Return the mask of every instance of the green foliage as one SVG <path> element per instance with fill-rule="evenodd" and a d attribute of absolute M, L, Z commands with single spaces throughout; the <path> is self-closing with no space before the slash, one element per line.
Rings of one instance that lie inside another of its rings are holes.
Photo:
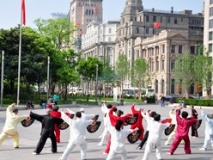
<path fill-rule="evenodd" d="M 176 103 L 179 103 L 180 101 L 184 101 L 186 105 L 202 106 L 213 106 L 213 100 L 198 99 L 189 99 L 177 98 L 176 101 Z"/>

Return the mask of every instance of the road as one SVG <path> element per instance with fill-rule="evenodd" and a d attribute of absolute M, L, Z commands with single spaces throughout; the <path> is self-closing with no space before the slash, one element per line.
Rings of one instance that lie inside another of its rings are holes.
<path fill-rule="evenodd" d="M 58 144 L 58 153 L 52 154 L 51 151 L 51 144 L 49 139 L 40 155 L 33 155 L 31 154 L 34 150 L 40 136 L 41 126 L 39 122 L 35 121 L 34 124 L 29 127 L 25 128 L 20 124 L 18 127 L 18 130 L 20 134 L 20 149 L 13 149 L 13 143 L 11 138 L 9 138 L 4 142 L 0 148 L 0 160 L 58 160 L 61 155 L 65 149 L 69 138 L 69 129 L 61 131 L 61 143 Z M 161 142 L 162 144 L 162 155 L 163 159 L 170 160 L 213 160 L 212 155 L 213 151 L 209 146 L 209 150 L 205 151 L 199 151 L 199 148 L 202 146 L 204 138 L 204 130 L 205 124 L 203 123 L 199 129 L 199 138 L 191 138 L 191 144 L 192 154 L 188 155 L 184 155 L 183 145 L 179 146 L 174 155 L 168 155 L 165 153 L 169 151 L 169 146 L 165 146 L 164 143 L 167 137 L 164 135 Z M 87 133 L 88 151 L 88 160 L 105 160 L 107 156 L 103 154 L 105 146 L 97 146 L 97 144 L 100 140 L 99 137 L 104 129 L 102 124 L 97 132 L 92 134 Z M 140 150 L 136 150 L 137 145 L 138 147 L 139 142 L 132 144 L 126 142 L 126 148 L 128 152 L 128 160 L 141 160 L 145 149 Z M 138 105 L 137 108 L 144 108 L 145 111 L 149 109 L 154 110 L 161 114 L 162 117 L 168 117 L 168 113 L 171 108 L 167 106 L 163 108 L 158 105 Z M 103 115 L 100 109 L 100 106 L 81 106 L 85 108 L 85 113 L 100 114 L 99 120 L 103 121 Z M 69 160 L 80 160 L 80 152 L 77 146 L 70 155 Z M 5 111 L 0 111 L 0 130 L 2 130 L 4 124 L 5 118 Z M 130 105 L 126 105 L 122 106 L 118 106 L 118 108 L 123 110 L 125 114 L 126 113 L 130 112 Z M 45 114 L 45 110 L 41 109 L 34 109 L 33 112 L 41 114 Z M 29 110 L 20 110 L 19 113 L 21 115 L 29 113 Z M 154 149 L 149 160 L 156 160 Z M 78 111 L 80 107 L 72 107 L 71 109 L 74 111 Z M 213 113 L 213 110 L 209 109 L 204 109 L 207 111 Z M 118 155 L 114 160 L 119 160 L 121 159 Z M 144 126 L 146 126 L 146 122 L 144 120 Z M 201 112 L 197 109 L 199 114 Z M 183 109 L 189 111 L 189 109 Z"/>

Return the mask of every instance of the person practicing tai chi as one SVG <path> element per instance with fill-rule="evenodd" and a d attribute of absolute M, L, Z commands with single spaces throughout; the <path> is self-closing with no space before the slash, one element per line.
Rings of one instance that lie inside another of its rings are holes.
<path fill-rule="evenodd" d="M 76 118 L 75 120 L 70 118 L 71 117 L 67 116 L 62 110 L 61 115 L 62 113 L 62 118 L 65 122 L 69 124 L 70 128 L 70 139 L 68 144 L 61 157 L 60 156 L 60 160 L 67 160 L 71 152 L 75 147 L 77 145 L 80 147 L 81 151 L 81 159 L 84 160 L 86 159 L 87 155 L 87 143 L 84 137 L 85 137 L 86 129 L 89 124 L 95 124 L 95 121 L 91 120 L 88 120 L 82 119 L 82 113 L 80 112 L 76 112 L 75 116 Z"/>
<path fill-rule="evenodd" d="M 157 114 L 156 114 L 152 117 L 154 118 L 150 117 L 146 118 L 147 122 L 147 124 L 149 127 L 149 134 L 147 142 L 145 149 L 145 151 L 142 160 L 148 160 L 150 156 L 152 148 L 153 145 L 156 149 L 156 156 L 158 160 L 160 160 L 162 159 L 161 152 L 161 142 L 162 132 L 171 124 L 167 123 L 164 124 L 160 122 L 161 118 L 161 115 Z M 148 115 L 148 112 L 146 112 L 146 115 Z"/>
<path fill-rule="evenodd" d="M 142 140 L 141 141 L 137 148 L 138 149 L 142 149 L 144 145 L 147 141 L 149 134 L 150 127 L 151 126 L 147 125 L 147 128 Z M 154 116 L 154 115 L 158 114 L 154 111 L 149 110 L 147 113 L 149 114 L 143 113 L 143 112 L 142 110 L 142 115 L 145 119 L 147 121 L 150 117 L 153 118 Z"/>
<path fill-rule="evenodd" d="M 172 155 L 173 155 L 179 144 L 183 139 L 184 143 L 184 149 L 186 154 L 191 154 L 190 143 L 190 141 L 188 133 L 190 128 L 193 124 L 198 122 L 198 120 L 193 118 L 187 119 L 188 115 L 188 112 L 184 111 L 183 110 L 181 114 L 181 112 L 182 106 L 180 106 L 180 108 L 176 110 L 176 114 L 177 128 L 175 135 L 175 139 L 174 139 L 169 151 L 167 154 Z M 181 118 L 180 116 L 181 115 Z"/>
<path fill-rule="evenodd" d="M 8 136 L 12 137 L 14 144 L 13 143 L 14 148 L 19 148 L 19 134 L 17 130 L 17 125 L 22 121 L 26 119 L 26 120 L 30 120 L 30 117 L 28 115 L 18 116 L 18 109 L 15 107 L 16 103 L 14 102 L 9 106 L 7 108 L 6 113 L 6 117 L 5 126 L 4 124 L 3 130 L 0 135 L 0 146 Z"/>
<path fill-rule="evenodd" d="M 61 112 L 57 110 L 59 110 L 59 107 L 55 105 L 51 108 L 53 109 L 50 111 L 50 115 L 53 117 L 57 118 L 61 118 Z M 56 142 L 59 143 L 60 143 L 60 133 L 61 133 L 60 129 L 59 129 L 57 124 L 55 124 L 54 127 L 54 131 L 56 139 Z"/>
<path fill-rule="evenodd" d="M 30 117 L 41 122 L 42 126 L 41 135 L 38 143 L 36 147 L 36 148 L 32 154 L 37 155 L 41 152 L 46 142 L 47 138 L 50 138 L 52 143 L 52 153 L 56 153 L 57 151 L 57 147 L 56 138 L 54 132 L 54 128 L 55 124 L 59 124 L 63 123 L 63 120 L 59 118 L 55 118 L 50 115 L 51 109 L 46 109 L 47 114 L 45 115 L 41 115 L 31 112 L 30 113 Z"/>
<path fill-rule="evenodd" d="M 135 130 L 129 129 L 125 129 L 124 126 L 124 122 L 121 120 L 117 120 L 115 126 L 110 125 L 109 127 L 109 131 L 111 135 L 111 145 L 110 150 L 106 159 L 107 160 L 114 160 L 116 155 L 116 154 L 120 154 L 122 158 L 122 160 L 127 160 L 127 152 L 125 148 L 125 141 L 127 137 L 130 133 L 136 132 L 137 128 L 133 129 Z"/>
<path fill-rule="evenodd" d="M 201 115 L 203 120 L 205 121 L 205 133 L 204 131 L 205 135 L 204 143 L 203 146 L 198 150 L 205 151 L 207 150 L 207 146 L 210 140 L 212 149 L 213 149 L 213 118 L 206 114 L 206 113 L 200 106 L 201 111 Z"/>
<path fill-rule="evenodd" d="M 175 112 L 175 108 L 177 107 L 173 107 L 169 112 L 169 115 L 172 120 L 171 123 L 172 124 L 176 125 L 175 126 L 174 130 L 173 130 L 171 134 L 170 132 L 170 135 L 168 137 L 166 143 L 165 141 L 165 145 L 169 145 L 170 144 L 172 139 L 174 138 L 177 126 L 176 115 L 174 112 Z"/>
<path fill-rule="evenodd" d="M 198 114 L 196 110 L 195 111 L 194 106 L 190 106 L 191 113 L 191 117 L 195 119 L 198 119 Z M 195 138 L 196 137 L 198 137 L 198 132 L 196 128 L 195 129 L 195 125 L 192 125 L 191 128 L 191 136 Z"/>

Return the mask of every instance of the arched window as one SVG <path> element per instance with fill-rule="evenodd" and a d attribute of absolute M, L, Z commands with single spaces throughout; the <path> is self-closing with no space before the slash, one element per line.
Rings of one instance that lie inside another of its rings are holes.
<path fill-rule="evenodd" d="M 165 89 L 164 91 L 165 86 L 164 88 L 165 84 L 165 82 L 162 78 L 161 83 L 161 93 L 165 94 L 164 93 Z"/>
<path fill-rule="evenodd" d="M 155 93 L 158 94 L 158 80 L 155 80 Z"/>
<path fill-rule="evenodd" d="M 156 66 L 155 67 L 156 71 L 159 71 L 159 59 L 160 58 L 156 57 L 156 64 L 155 62 Z"/>

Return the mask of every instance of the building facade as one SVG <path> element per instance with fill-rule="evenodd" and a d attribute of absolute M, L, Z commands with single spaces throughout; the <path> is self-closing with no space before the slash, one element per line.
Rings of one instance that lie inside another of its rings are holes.
<path fill-rule="evenodd" d="M 72 34 L 73 37 L 76 41 L 76 46 L 73 47 L 77 50 L 75 51 L 80 51 L 81 47 L 81 36 L 86 33 L 86 29 L 88 24 L 93 21 L 96 20 L 94 21 L 102 22 L 103 18 L 103 11 L 102 4 L 103 0 L 72 0 L 70 6 L 70 12 L 69 10 L 70 18 L 70 22 L 74 23 L 75 25 L 79 27 L 78 31 L 75 32 L 73 36 Z"/>
<path fill-rule="evenodd" d="M 203 44 L 203 28 L 204 20 L 203 13 L 193 14 L 191 10 L 186 10 L 178 12 L 174 11 L 174 7 L 171 7 L 170 11 L 164 11 L 152 9 L 150 10 L 143 9 L 142 0 L 127 0 L 124 10 L 121 15 L 120 22 L 117 28 L 117 36 L 115 50 L 115 62 L 120 54 L 126 54 L 131 66 L 133 66 L 135 59 L 142 56 L 142 51 L 148 45 L 144 45 L 144 41 L 149 41 L 148 37 L 152 37 L 160 34 L 164 30 L 168 31 L 170 30 L 174 30 L 179 33 L 183 32 L 187 38 L 187 45 L 183 45 L 194 53 L 198 45 Z M 162 90 L 164 94 L 171 93 L 171 87 L 172 86 L 168 87 L 172 77 L 168 78 L 168 71 L 167 71 L 163 78 L 165 84 Z M 168 58 L 165 57 L 164 61 L 161 65 L 167 66 L 167 70 L 171 63 Z M 124 85 L 134 87 L 131 83 L 133 77 L 128 77 Z M 169 51 L 168 46 L 170 46 L 170 41 L 164 41 L 165 48 L 167 45 L 167 49 L 165 55 L 170 54 Z M 160 23 L 160 27 L 155 28 L 154 23 L 156 22 Z M 152 40 L 153 44 L 150 43 L 149 46 L 154 46 L 158 43 L 153 41 Z M 154 87 L 154 82 L 150 82 L 151 86 Z M 140 40 L 136 38 L 140 37 Z M 137 46 L 136 43 L 136 39 L 137 39 Z M 182 45 L 182 43 L 179 44 Z"/>

